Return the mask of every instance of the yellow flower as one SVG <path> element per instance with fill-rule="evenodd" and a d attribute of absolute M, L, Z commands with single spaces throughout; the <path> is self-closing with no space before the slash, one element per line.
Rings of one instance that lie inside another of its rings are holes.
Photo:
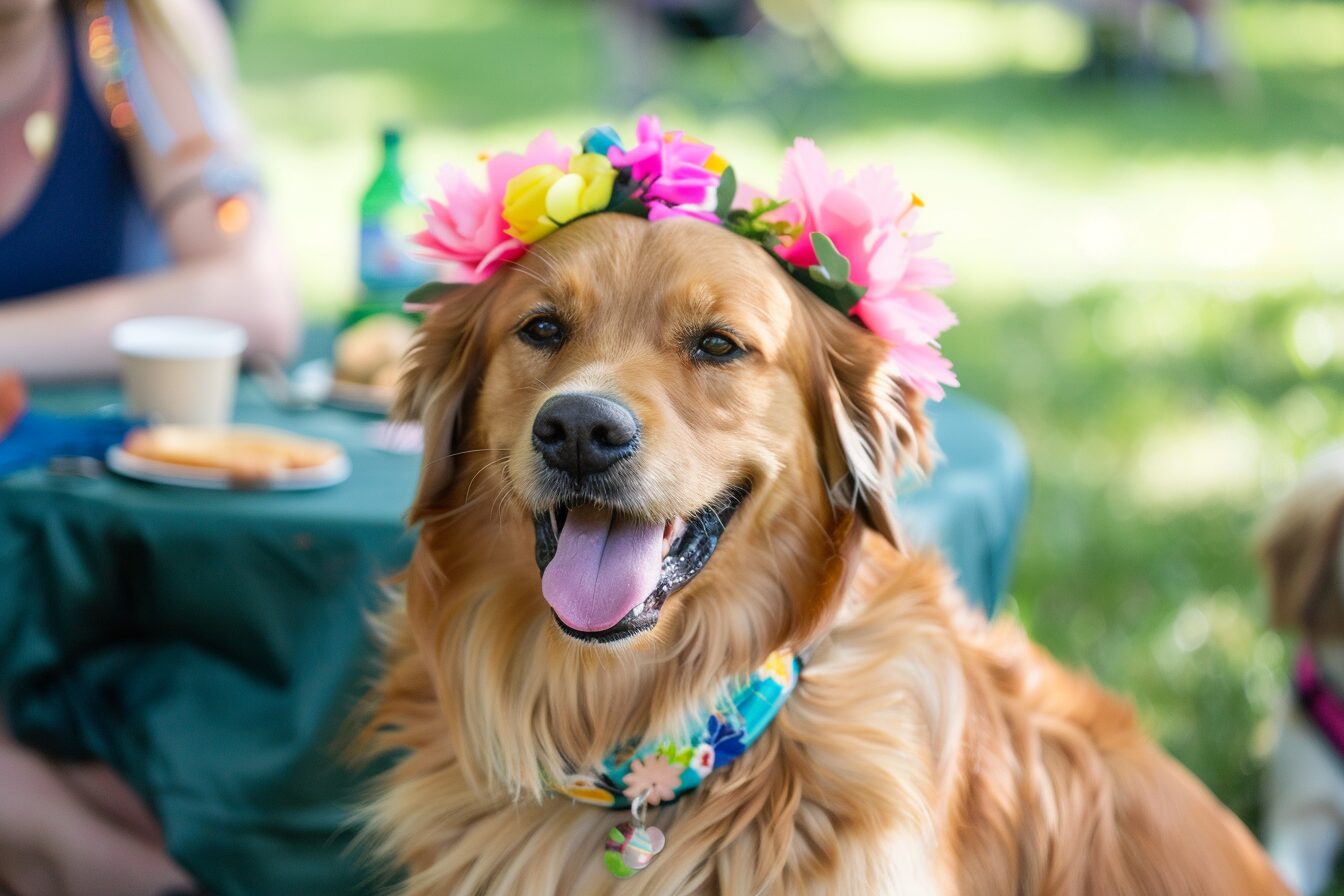
<path fill-rule="evenodd" d="M 540 164 L 524 170 L 509 180 L 506 186 L 502 214 L 509 225 L 507 233 L 525 243 L 534 243 L 557 229 L 558 224 L 545 216 L 547 191 L 565 174 L 558 166 L 547 164 Z"/>
<path fill-rule="evenodd" d="M 550 234 L 560 226 L 584 214 L 600 211 L 610 203 L 616 172 L 606 157 L 589 153 L 572 156 L 566 173 L 554 165 L 544 164 L 531 167 L 512 178 L 506 186 L 502 216 L 509 224 L 508 233 L 525 243 L 533 243 Z"/>
<path fill-rule="evenodd" d="M 616 171 L 606 157 L 597 154 L 585 153 L 573 157 L 569 164 L 569 172 L 554 183 L 546 194 L 546 211 L 550 218 L 558 224 L 564 224 L 582 215 L 603 210 L 610 202 Z"/>

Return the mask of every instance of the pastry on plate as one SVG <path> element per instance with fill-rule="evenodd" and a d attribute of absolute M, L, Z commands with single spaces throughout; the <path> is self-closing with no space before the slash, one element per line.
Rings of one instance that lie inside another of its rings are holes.
<path fill-rule="evenodd" d="M 402 361 L 411 343 L 416 327 L 412 321 L 398 314 L 380 313 L 366 318 L 348 328 L 338 336 L 334 347 L 335 377 L 339 382 L 392 389 L 400 375 Z"/>
<path fill-rule="evenodd" d="M 133 431 L 126 438 L 122 449 L 129 454 L 146 460 L 209 471 L 221 471 L 239 479 L 262 479 L 293 471 L 311 469 L 330 462 L 342 454 L 342 447 L 332 442 L 306 438 L 278 430 L 261 427 L 230 427 L 226 428 L 168 425 L 159 425 Z"/>

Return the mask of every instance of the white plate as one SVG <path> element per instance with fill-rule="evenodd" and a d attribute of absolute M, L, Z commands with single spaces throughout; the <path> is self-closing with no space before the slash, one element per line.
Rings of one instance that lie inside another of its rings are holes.
<path fill-rule="evenodd" d="M 240 479 L 223 470 L 175 464 L 148 459 L 128 453 L 119 446 L 114 446 L 107 451 L 106 460 L 108 468 L 121 475 L 150 482 L 186 487 L 217 490 L 260 491 L 288 491 L 318 489 L 338 484 L 349 477 L 351 470 L 348 456 L 343 452 L 325 463 L 314 467 L 283 471 L 273 476 L 261 479 Z"/>
<path fill-rule="evenodd" d="M 300 364 L 293 372 L 289 381 L 290 388 L 307 400 L 347 410 L 384 416 L 390 409 L 396 394 L 395 388 L 380 387 L 341 380 L 334 377 L 331 363 L 324 359 L 317 359 Z"/>

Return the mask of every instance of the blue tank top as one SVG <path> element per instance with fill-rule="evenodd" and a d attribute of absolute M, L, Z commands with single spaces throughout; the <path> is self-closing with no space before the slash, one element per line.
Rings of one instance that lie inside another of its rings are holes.
<path fill-rule="evenodd" d="M 151 269 L 167 262 L 167 255 L 136 189 L 125 144 L 112 130 L 89 93 L 80 66 L 80 47 L 72 18 L 67 15 L 62 28 L 67 54 L 68 100 L 58 134 L 58 145 L 33 203 L 8 230 L 0 233 L 0 302 L 118 275 Z"/>

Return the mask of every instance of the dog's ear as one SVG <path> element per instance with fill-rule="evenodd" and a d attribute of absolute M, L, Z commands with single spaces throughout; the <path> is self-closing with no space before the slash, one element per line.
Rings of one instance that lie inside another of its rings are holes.
<path fill-rule="evenodd" d="M 929 424 L 923 412 L 923 396 L 901 378 L 889 358 L 888 347 L 881 339 L 808 294 L 803 300 L 809 325 L 817 336 L 812 364 L 818 409 L 819 457 L 832 502 L 838 509 L 857 511 L 868 525 L 895 546 L 900 547 L 900 537 L 895 515 L 896 486 L 903 470 L 929 471 L 933 450 Z"/>
<path fill-rule="evenodd" d="M 1271 625 L 1282 628 L 1299 628 L 1308 632 L 1344 634 L 1344 587 L 1340 567 L 1344 535 L 1344 448 L 1322 456 L 1309 467 L 1293 490 L 1273 509 L 1259 529 L 1257 548 L 1266 576 Z"/>
<path fill-rule="evenodd" d="M 430 306 L 408 354 L 390 417 L 395 420 L 421 422 L 424 430 L 424 458 L 419 486 L 410 514 L 411 523 L 418 521 L 443 497 L 452 481 L 455 457 L 484 371 L 485 312 L 500 276 L 483 283 L 465 287 L 431 284 L 412 293 L 412 299 Z"/>

